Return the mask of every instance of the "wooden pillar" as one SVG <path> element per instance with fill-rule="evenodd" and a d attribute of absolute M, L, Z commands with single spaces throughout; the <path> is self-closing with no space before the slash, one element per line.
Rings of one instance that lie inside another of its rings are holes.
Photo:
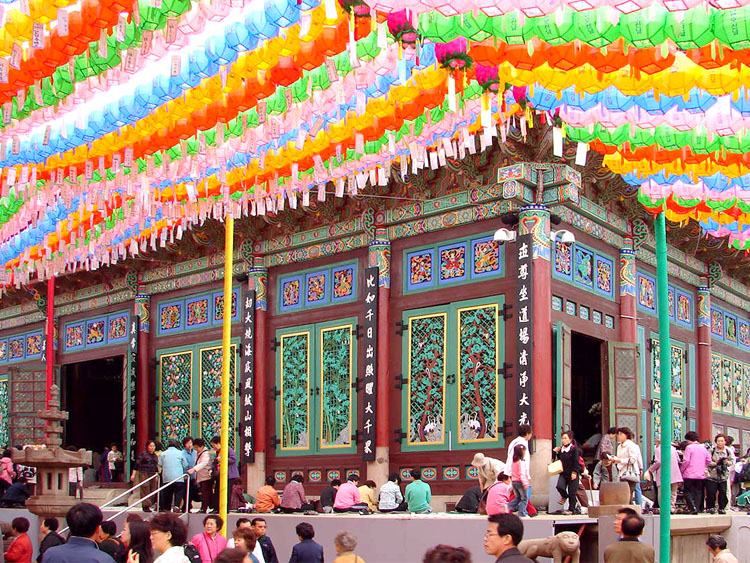
<path fill-rule="evenodd" d="M 392 431 L 389 427 L 390 409 L 390 372 L 389 368 L 390 346 L 389 328 L 390 324 L 390 280 L 391 248 L 387 233 L 387 229 L 383 227 L 376 227 L 373 240 L 369 243 L 369 265 L 379 267 L 378 293 L 377 365 L 376 394 L 376 458 L 374 462 L 368 463 L 367 474 L 368 478 L 379 483 L 387 481 L 389 470 L 389 437 Z"/>
<path fill-rule="evenodd" d="M 620 251 L 619 263 L 620 277 L 620 311 L 619 338 L 621 342 L 636 343 L 637 339 L 636 288 L 636 257 L 632 238 L 626 237 L 623 242 L 623 246 Z"/>
<path fill-rule="evenodd" d="M 696 389 L 691 389 L 691 393 L 695 393 L 697 410 L 697 430 L 701 439 L 712 439 L 712 408 L 711 375 L 712 339 L 711 326 L 711 299 L 709 283 L 707 277 L 701 277 L 700 284 L 697 288 L 697 328 L 698 340 Z"/>
<path fill-rule="evenodd" d="M 534 454 L 531 459 L 532 494 L 536 505 L 545 506 L 548 500 L 548 482 L 547 465 L 551 459 L 554 432 L 553 425 L 554 412 L 552 397 L 553 384 L 552 371 L 551 281 L 550 250 L 550 211 L 545 205 L 527 205 L 520 210 L 518 231 L 520 235 L 531 234 L 532 246 L 533 337 L 532 372 L 532 418 L 531 422 L 534 440 Z M 513 309 L 516 314 L 519 308 L 516 302 Z"/>
<path fill-rule="evenodd" d="M 249 289 L 256 291 L 255 315 L 255 412 L 254 422 L 255 444 L 255 460 L 253 464 L 249 464 L 247 474 L 247 486 L 252 495 L 264 483 L 266 475 L 266 456 L 268 433 L 268 402 L 267 385 L 268 355 L 270 351 L 268 335 L 267 300 L 267 281 L 268 275 L 264 256 L 254 255 L 248 273 Z"/>
<path fill-rule="evenodd" d="M 136 403 L 137 420 L 136 431 L 137 452 L 145 450 L 146 444 L 149 439 L 150 431 L 153 427 L 151 423 L 152 409 L 148 408 L 152 402 L 152 396 L 150 366 L 150 295 L 138 290 L 134 299 L 134 314 L 139 317 L 138 338 L 138 363 L 137 370 Z"/>

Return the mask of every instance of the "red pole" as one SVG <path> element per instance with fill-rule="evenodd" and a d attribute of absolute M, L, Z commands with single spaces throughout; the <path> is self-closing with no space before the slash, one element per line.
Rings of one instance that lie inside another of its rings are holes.
<path fill-rule="evenodd" d="M 712 346 L 711 321 L 710 316 L 711 298 L 708 278 L 702 277 L 697 292 L 698 299 L 697 304 L 697 329 L 698 337 L 696 389 L 690 391 L 696 395 L 697 417 L 697 429 L 700 437 L 705 440 L 712 436 L 712 414 L 711 368 Z"/>
<path fill-rule="evenodd" d="M 55 281 L 54 277 L 50 277 L 47 281 L 47 307 L 46 330 L 46 407 L 49 411 L 49 404 L 51 397 L 51 387 L 54 383 L 54 370 L 55 360 L 54 337 L 54 303 Z"/>
<path fill-rule="evenodd" d="M 636 274 L 635 253 L 632 238 L 625 238 L 623 242 L 623 247 L 620 251 L 620 340 L 621 342 L 637 343 L 636 289 Z"/>

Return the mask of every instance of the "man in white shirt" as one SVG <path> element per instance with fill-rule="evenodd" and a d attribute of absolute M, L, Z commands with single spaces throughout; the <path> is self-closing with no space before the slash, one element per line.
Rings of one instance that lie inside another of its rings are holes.
<path fill-rule="evenodd" d="M 265 563 L 265 561 L 260 543 L 261 542 L 256 541 L 255 547 L 252 553 L 260 563 Z M 242 517 L 237 520 L 236 525 L 236 529 L 241 529 L 243 528 L 252 529 L 251 521 L 247 518 Z M 235 543 L 234 536 L 227 541 L 227 548 L 235 548 Z"/>
<path fill-rule="evenodd" d="M 511 475 L 511 469 L 513 458 L 513 454 L 514 448 L 518 445 L 523 445 L 525 448 L 525 452 L 523 460 L 527 470 L 530 472 L 530 465 L 529 442 L 532 436 L 531 426 L 527 424 L 521 424 L 518 429 L 518 436 L 511 441 L 507 449 L 507 459 L 504 470 L 504 473 L 509 476 Z"/>

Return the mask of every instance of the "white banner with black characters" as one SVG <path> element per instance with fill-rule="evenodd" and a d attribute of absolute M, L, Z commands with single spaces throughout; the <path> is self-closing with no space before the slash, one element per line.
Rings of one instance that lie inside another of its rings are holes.
<path fill-rule="evenodd" d="M 532 316 L 533 290 L 532 275 L 533 259 L 531 246 L 532 242 L 531 234 L 517 236 L 517 341 L 516 345 L 517 355 L 517 393 L 516 416 L 518 425 L 525 424 L 531 424 L 532 412 L 531 398 L 532 378 L 533 322 Z"/>
<path fill-rule="evenodd" d="M 255 290 L 247 290 L 244 295 L 243 314 L 242 355 L 240 381 L 240 399 L 241 403 L 240 416 L 240 429 L 241 461 L 245 463 L 251 463 L 255 461 L 254 450 L 254 393 L 255 375 L 254 371 L 255 341 L 255 309 L 256 295 Z"/>
<path fill-rule="evenodd" d="M 362 454 L 362 461 L 375 461 L 376 408 L 377 350 L 378 298 L 378 289 L 379 267 L 368 267 L 365 271 L 364 312 L 364 331 L 363 348 L 364 352 L 362 386 L 364 392 L 361 440 L 363 445 Z"/>
<path fill-rule="evenodd" d="M 131 317 L 130 322 L 129 342 L 128 349 L 129 356 L 127 386 L 127 392 L 124 399 L 129 403 L 124 411 L 128 413 L 127 427 L 128 434 L 129 457 L 131 464 L 135 462 L 137 451 L 137 437 L 136 424 L 137 416 L 136 389 L 138 373 L 138 342 L 139 316 L 136 315 Z"/>

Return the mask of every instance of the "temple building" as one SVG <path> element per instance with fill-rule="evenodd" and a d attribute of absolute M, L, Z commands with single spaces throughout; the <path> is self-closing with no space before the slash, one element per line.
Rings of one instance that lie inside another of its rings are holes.
<path fill-rule="evenodd" d="M 494 148 L 417 171 L 392 169 L 389 183 L 340 197 L 331 190 L 303 206 L 278 206 L 276 212 L 236 221 L 233 303 L 223 303 L 223 224 L 210 220 L 159 249 L 110 267 L 64 275 L 56 279 L 54 352 L 45 350 L 45 285 L 8 289 L 0 304 L 0 444 L 38 443 L 44 435 L 33 414 L 45 406 L 44 354 L 53 354 L 63 408 L 71 412 L 63 443 L 98 450 L 113 442 L 122 444 L 130 460 L 149 438 L 211 437 L 219 432 L 222 322 L 223 307 L 232 307 L 234 355 L 230 444 L 239 452 L 249 493 L 270 473 L 282 484 L 301 471 L 309 492 L 315 495 L 326 482 L 355 470 L 382 485 L 388 473 L 419 467 L 436 495 L 460 495 L 476 477 L 470 462 L 475 451 L 505 460 L 505 446 L 525 419 L 534 425 L 534 483 L 546 483 L 546 463 L 562 429 L 573 429 L 580 444 L 608 425 L 630 426 L 649 460 L 663 416 L 673 418 L 676 441 L 693 428 L 706 440 L 721 432 L 733 437 L 738 451 L 750 449 L 750 259 L 721 240 L 706 238 L 696 224 L 668 224 L 670 345 L 664 350 L 658 339 L 656 275 L 652 220 L 620 178 L 601 167 L 601 158 L 591 154 L 585 167 L 574 165 L 574 153 L 547 162 L 549 136 L 536 127 L 525 142 L 518 131 Z M 671 388 L 659 386 L 659 362 L 671 363 Z M 661 397 L 672 395 L 672 412 L 661 412 Z"/>

